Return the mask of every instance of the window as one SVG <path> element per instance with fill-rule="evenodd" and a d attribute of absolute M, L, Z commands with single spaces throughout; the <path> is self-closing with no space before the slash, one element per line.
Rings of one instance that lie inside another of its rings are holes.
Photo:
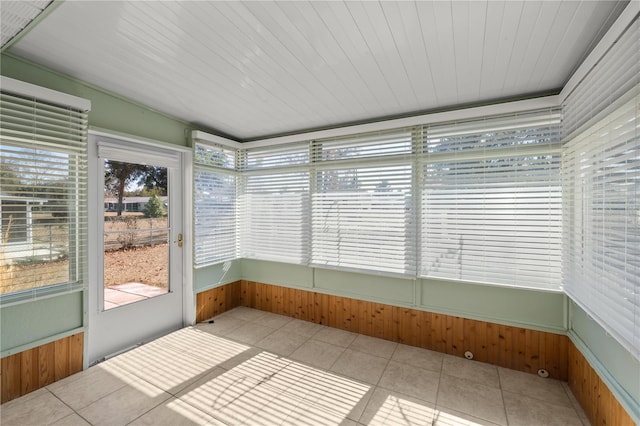
<path fill-rule="evenodd" d="M 303 143 L 263 148 L 258 148 L 241 151 L 242 161 L 241 193 L 240 197 L 241 223 L 241 256 L 247 258 L 279 261 L 297 264 L 309 264 L 309 143 Z"/>
<path fill-rule="evenodd" d="M 235 158 L 231 148 L 198 148 L 208 164 L 196 166 L 196 231 L 202 264 L 242 257 L 380 274 L 450 279 L 559 290 L 561 273 L 562 211 L 560 172 L 560 110 L 544 110 L 461 122 L 415 127 L 283 145 L 237 148 Z"/>
<path fill-rule="evenodd" d="M 422 247 L 421 276 L 554 289 L 560 289 L 562 207 L 560 175 L 560 111 L 544 111 L 522 115 L 430 126 L 425 129 L 424 155 L 422 161 L 422 200 L 421 235 Z"/>
<path fill-rule="evenodd" d="M 81 99 L 56 93 L 3 77 L 0 105 L 2 115 L 0 145 L 0 293 L 4 304 L 31 298 L 50 293 L 84 288 L 86 272 L 87 206 L 87 114 L 89 103 Z"/>
<path fill-rule="evenodd" d="M 220 146 L 212 146 L 196 142 L 194 162 L 194 258 L 195 266 L 198 267 L 234 259 L 238 257 L 237 206 L 237 192 L 236 159 L 235 150 Z"/>
<path fill-rule="evenodd" d="M 565 144 L 563 155 L 563 170 L 565 189 L 565 237 L 564 246 L 565 254 L 564 277 L 565 289 L 572 299 L 593 316 L 598 322 L 640 360 L 640 241 L 640 94 L 640 85 L 635 90 L 635 96 Z"/>
<path fill-rule="evenodd" d="M 402 130 L 315 142 L 313 150 L 314 160 L 311 220 L 312 226 L 312 264 L 324 267 L 341 268 L 415 276 L 416 268 L 413 197 L 412 193 L 413 171 L 413 147 L 411 130 Z"/>

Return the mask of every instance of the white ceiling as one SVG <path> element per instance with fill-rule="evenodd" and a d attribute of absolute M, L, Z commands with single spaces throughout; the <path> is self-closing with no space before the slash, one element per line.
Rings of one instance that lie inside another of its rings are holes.
<path fill-rule="evenodd" d="M 240 140 L 417 113 L 465 104 L 477 104 L 559 90 L 628 2 L 602 1 L 495 1 L 339 2 L 335 1 L 289 2 L 66 1 L 8 49 L 11 53 L 42 64 L 174 116 Z"/>

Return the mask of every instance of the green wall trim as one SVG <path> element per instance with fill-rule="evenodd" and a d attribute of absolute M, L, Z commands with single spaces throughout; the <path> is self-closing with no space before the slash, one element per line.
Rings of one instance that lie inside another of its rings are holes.
<path fill-rule="evenodd" d="M 569 335 L 577 346 L 581 344 L 581 351 L 589 360 L 596 371 L 602 373 L 601 377 L 614 387 L 625 390 L 621 397 L 625 394 L 634 401 L 635 407 L 631 406 L 639 416 L 635 419 L 640 421 L 640 364 L 640 360 L 636 359 L 631 353 L 620 344 L 583 310 L 576 303 L 570 302 L 570 319 L 571 325 Z"/>
<path fill-rule="evenodd" d="M 242 261 L 242 272 L 241 270 L 242 279 L 287 287 L 312 290 L 314 280 L 313 273 L 313 269 L 307 266 L 243 258 Z"/>
<path fill-rule="evenodd" d="M 576 347 L 582 354 L 596 372 L 605 383 L 618 401 L 632 418 L 636 424 L 640 424 L 640 404 L 639 400 L 629 393 L 610 372 L 597 356 L 596 357 L 587 344 L 572 330 L 569 330 L 568 336 Z M 627 374 L 630 378 L 635 378 L 636 382 L 640 383 L 640 372 L 636 371 L 637 375 L 633 373 L 633 369 L 630 369 Z"/>
<path fill-rule="evenodd" d="M 460 316 L 507 325 L 511 325 L 558 333 L 566 333 L 567 327 L 565 314 L 567 301 L 565 293 L 510 287 L 504 287 L 455 281 L 427 279 L 422 279 L 420 285 L 421 289 L 420 308 L 435 312 Z"/>
<path fill-rule="evenodd" d="M 240 260 L 233 260 L 205 267 L 194 269 L 193 275 L 194 291 L 197 293 L 231 283 L 242 279 L 241 268 L 241 264 Z"/>
<path fill-rule="evenodd" d="M 32 347 L 37 346 L 34 342 L 39 342 L 55 340 L 61 336 L 84 328 L 83 320 L 84 316 L 83 305 L 84 292 L 74 292 L 31 302 L 8 306 L 0 309 L 0 352 L 3 354 L 15 351 L 18 348 Z"/>

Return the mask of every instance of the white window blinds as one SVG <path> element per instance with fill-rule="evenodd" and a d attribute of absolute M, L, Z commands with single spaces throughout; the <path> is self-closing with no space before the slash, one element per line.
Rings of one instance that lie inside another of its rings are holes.
<path fill-rule="evenodd" d="M 636 18 L 611 48 L 589 72 L 582 81 L 568 97 L 563 106 L 563 134 L 567 138 L 580 127 L 599 114 L 640 82 L 640 19 Z"/>
<path fill-rule="evenodd" d="M 371 271 L 415 276 L 416 260 L 412 188 L 413 178 L 412 156 L 413 148 L 411 131 L 405 129 L 363 136 L 315 142 L 313 146 L 312 214 L 312 263 L 319 266 Z"/>
<path fill-rule="evenodd" d="M 3 89 L 0 96 L 0 292 L 2 304 L 34 298 L 54 292 L 75 290 L 85 288 L 87 260 L 87 123 L 88 102 L 79 99 L 70 105 L 49 100 L 47 94 L 55 99 L 74 100 L 68 95 L 57 96 L 51 91 L 16 81 L 17 86 L 44 96 L 9 90 L 15 81 L 3 78 Z"/>
<path fill-rule="evenodd" d="M 249 149 L 241 151 L 241 167 L 242 171 L 240 203 L 241 219 L 241 257 L 268 260 L 299 264 L 309 264 L 309 173 L 308 169 L 309 155 L 309 147 L 308 143 Z"/>
<path fill-rule="evenodd" d="M 194 166 L 194 262 L 196 267 L 212 264 L 234 259 L 238 257 L 238 250 L 237 179 L 235 150 L 226 147 L 195 143 Z"/>
<path fill-rule="evenodd" d="M 425 128 L 422 162 L 421 268 L 420 276 L 531 287 L 560 289 L 561 238 L 560 127 L 560 111 L 543 111 L 534 113 L 431 126 Z"/>
<path fill-rule="evenodd" d="M 640 133 L 640 85 L 633 90 L 634 97 L 620 105 L 606 117 L 593 125 L 565 144 L 563 154 L 565 236 L 564 243 L 564 284 L 568 294 L 636 357 L 640 359 Z"/>

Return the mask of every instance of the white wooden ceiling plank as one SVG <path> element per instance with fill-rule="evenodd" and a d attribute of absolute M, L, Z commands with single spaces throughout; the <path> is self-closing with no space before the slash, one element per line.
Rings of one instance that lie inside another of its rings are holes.
<path fill-rule="evenodd" d="M 380 68 L 389 86 L 401 99 L 406 111 L 414 111 L 420 108 L 415 89 L 412 85 L 403 56 L 399 49 L 398 42 L 394 37 L 387 17 L 379 2 L 363 2 L 362 7 L 367 19 L 361 19 L 358 26 L 364 34 Z"/>
<path fill-rule="evenodd" d="M 506 2 L 500 1 L 490 1 L 488 4 L 486 21 L 484 39 L 483 64 L 482 64 L 480 89 L 483 96 L 487 96 L 487 98 L 497 98 L 495 78 L 495 70 L 497 59 L 503 53 L 500 49 L 500 43 Z"/>
<path fill-rule="evenodd" d="M 404 70 L 414 91 L 416 99 L 416 110 L 429 109 L 435 105 L 435 91 L 432 80 L 427 74 L 431 71 L 424 52 L 424 46 L 422 42 L 420 22 L 417 16 L 414 2 L 382 2 L 381 4 L 400 56 L 403 62 Z"/>
<path fill-rule="evenodd" d="M 273 97 L 280 98 L 286 94 L 288 98 L 298 95 L 301 88 L 297 84 L 297 80 L 283 79 L 281 68 L 270 56 L 262 54 L 247 38 L 238 36 L 238 29 L 225 15 L 211 9 L 211 3 L 199 2 L 189 3 L 197 7 L 192 12 L 198 17 L 204 17 L 202 24 L 215 22 L 215 25 L 207 25 L 208 31 L 205 37 L 194 39 L 193 43 L 200 45 L 203 50 L 199 53 L 207 62 L 206 72 L 217 69 L 219 61 L 214 58 L 220 56 L 224 61 L 228 61 L 234 65 L 235 85 L 240 87 L 253 86 L 259 82 L 267 88 L 256 101 L 264 102 Z M 295 111 L 308 113 L 312 111 L 311 102 L 305 97 L 301 97 L 299 106 Z M 285 104 L 286 110 L 293 111 L 292 107 Z M 235 34 L 235 38 L 229 38 L 231 34 Z"/>
<path fill-rule="evenodd" d="M 223 4 L 238 14 L 239 22 L 245 25 L 254 42 L 268 55 L 272 56 L 276 62 L 282 64 L 282 70 L 284 74 L 289 74 L 290 78 L 298 81 L 301 86 L 307 88 L 308 96 L 312 96 L 323 108 L 317 110 L 319 115 L 323 115 L 328 114 L 333 116 L 333 109 L 328 105 L 334 105 L 333 100 L 333 96 L 325 90 L 315 77 L 305 71 L 304 65 L 300 60 L 292 56 L 275 36 L 271 32 L 269 28 L 265 27 L 247 7 L 248 6 L 238 2 L 228 2 Z"/>
<path fill-rule="evenodd" d="M 329 2 L 328 4 L 333 15 L 332 19 L 326 18 L 325 23 L 348 58 L 352 66 L 370 94 L 370 98 L 376 99 L 377 108 L 380 112 L 378 116 L 393 114 L 400 105 L 388 86 L 367 47 L 362 35 L 353 18 L 350 11 L 344 2 Z"/>
<path fill-rule="evenodd" d="M 468 103 L 476 101 L 480 98 L 480 87 L 483 58 L 485 25 L 487 6 L 487 1 L 476 1 L 472 2 L 452 2 L 452 13 L 454 25 L 454 44 L 455 48 L 457 100 L 458 103 Z"/>
<path fill-rule="evenodd" d="M 510 59 L 503 82 L 503 92 L 505 95 L 510 94 L 516 94 L 520 91 L 517 83 L 520 78 L 520 75 L 523 71 L 522 66 L 529 56 L 529 48 L 535 30 L 542 5 L 542 2 L 531 2 L 525 1 L 523 5 L 522 16 L 518 26 L 513 49 L 511 53 Z"/>
<path fill-rule="evenodd" d="M 497 98 L 507 97 L 514 94 L 504 90 L 504 85 L 508 69 L 513 57 L 518 35 L 518 29 L 523 18 L 522 14 L 524 7 L 524 2 L 520 1 L 507 1 L 504 8 L 498 50 L 500 53 L 496 58 L 493 70 L 493 78 L 489 80 L 487 90 Z"/>
<path fill-rule="evenodd" d="M 605 23 L 615 4 L 610 2 L 582 2 L 577 5 L 577 9 L 570 23 L 566 26 L 566 30 L 561 40 L 558 44 L 558 48 L 549 62 L 556 66 L 545 68 L 540 84 L 541 87 L 544 83 L 557 86 L 555 87 L 564 86 L 569 76 L 572 73 L 583 58 L 585 50 L 594 42 L 593 38 L 593 29 L 601 26 L 603 21 Z M 559 76 L 554 75 L 559 67 L 563 71 L 563 75 Z M 562 76 L 567 76 L 564 80 Z"/>
<path fill-rule="evenodd" d="M 561 42 L 567 30 L 567 23 L 571 21 L 576 13 L 579 3 L 573 2 L 561 2 L 560 6 L 554 15 L 552 25 L 548 33 L 537 61 L 533 69 L 527 85 L 535 91 L 539 91 L 544 87 L 549 87 L 553 85 L 558 89 L 567 77 L 563 78 L 556 78 L 555 81 L 545 81 L 544 77 L 548 68 L 552 67 L 559 71 L 567 67 L 562 63 L 552 63 L 551 61 L 561 47 Z M 569 54 L 569 52 L 562 50 L 562 54 Z"/>
<path fill-rule="evenodd" d="M 251 3 L 251 13 L 260 20 L 280 44 L 301 67 L 304 75 L 308 76 L 327 96 L 327 105 L 332 104 L 333 108 L 327 107 L 327 113 L 330 114 L 332 120 L 339 120 L 343 114 L 348 114 L 351 106 L 344 103 L 345 97 L 343 96 L 345 88 L 341 87 L 342 90 L 335 90 L 337 79 L 328 77 L 318 69 L 325 63 L 325 71 L 329 68 L 319 55 L 304 54 L 302 49 L 297 47 L 297 42 L 304 38 L 276 3 Z M 308 96 L 306 100 L 317 103 L 317 96 Z"/>
<path fill-rule="evenodd" d="M 298 35 L 294 37 L 289 37 L 291 43 L 296 42 L 294 54 L 299 57 L 303 58 L 305 63 L 309 64 L 311 72 L 318 76 L 327 89 L 334 92 L 334 96 L 341 101 L 346 112 L 345 120 L 350 120 L 354 117 L 372 113 L 368 100 L 362 98 L 361 93 L 362 83 L 353 69 L 348 59 L 332 34 L 321 14 L 322 9 L 318 10 L 313 3 L 308 7 L 298 7 L 303 3 L 287 2 L 277 3 L 282 13 L 292 27 L 292 32 Z M 319 2 L 319 6 L 326 5 Z"/>
<path fill-rule="evenodd" d="M 218 50 L 223 49 L 225 56 L 235 58 L 240 67 L 239 75 L 248 84 L 265 80 L 270 90 L 269 97 L 277 98 L 287 104 L 294 98 L 297 105 L 289 105 L 286 109 L 307 113 L 318 108 L 310 106 L 315 102 L 309 84 L 305 84 L 298 79 L 293 66 L 287 66 L 287 59 L 281 58 L 277 52 L 273 50 L 271 43 L 278 43 L 272 39 L 267 41 L 253 28 L 242 24 L 245 18 L 239 16 L 238 12 L 250 15 L 247 19 L 253 21 L 254 17 L 250 12 L 242 9 L 231 10 L 226 3 L 211 3 L 217 8 L 218 24 L 215 29 L 218 40 L 225 40 L 225 43 L 220 43 L 214 48 Z M 319 117 L 323 117 L 324 113 L 316 111 Z"/>
<path fill-rule="evenodd" d="M 453 20 L 451 6 L 451 2 L 435 2 L 434 5 L 437 47 L 439 53 L 438 57 L 441 64 L 441 74 L 438 80 L 443 89 L 439 97 L 444 106 L 456 104 L 458 97 L 458 89 L 456 79 L 457 74 L 455 56 L 456 56 L 453 29 Z"/>
<path fill-rule="evenodd" d="M 309 41 L 315 45 L 319 55 L 325 57 L 330 56 L 326 61 L 333 70 L 334 74 L 343 81 L 343 84 L 349 88 L 349 94 L 360 107 L 357 116 L 352 118 L 362 119 L 363 115 L 369 117 L 381 115 L 381 106 L 353 64 L 351 59 L 344 50 L 345 40 L 349 40 L 353 36 L 359 37 L 360 35 L 356 28 L 343 28 L 340 33 L 334 32 L 335 28 L 333 23 L 335 19 L 334 12 L 329 3 L 325 2 L 312 2 L 311 5 L 316 14 L 311 15 L 310 10 L 306 12 L 295 3 L 285 2 L 281 5 L 292 6 L 288 9 L 294 9 L 297 16 L 309 16 L 301 21 L 306 24 L 312 26 L 321 24 L 326 32 L 326 37 L 322 37 L 320 42 L 314 38 Z"/>
<path fill-rule="evenodd" d="M 446 88 L 443 86 L 441 76 L 444 70 L 443 64 L 440 57 L 440 53 L 438 44 L 436 24 L 437 18 L 435 14 L 434 6 L 432 2 L 416 2 L 416 10 L 420 23 L 422 39 L 425 51 L 424 53 L 431 70 L 430 76 L 435 90 L 435 97 L 437 105 L 443 105 L 444 99 L 448 97 Z"/>
<path fill-rule="evenodd" d="M 347 11 L 345 12 L 351 19 L 350 25 L 355 25 L 361 36 L 355 39 L 358 45 L 358 54 L 354 58 L 357 62 L 357 66 L 361 67 L 365 79 L 367 79 L 369 86 L 380 92 L 384 97 L 384 102 L 390 104 L 394 110 L 400 109 L 402 104 L 402 95 L 389 84 L 389 76 L 385 74 L 385 70 L 381 65 L 378 53 L 372 50 L 373 46 L 381 46 L 379 40 L 375 39 L 371 27 L 368 14 L 364 5 L 358 2 L 346 2 L 346 7 Z M 367 66 L 362 65 L 367 62 Z"/>
<path fill-rule="evenodd" d="M 547 37 L 553 26 L 556 14 L 560 7 L 560 2 L 541 2 L 539 12 L 536 20 L 536 24 L 531 30 L 531 37 L 527 46 L 527 54 L 521 64 L 516 81 L 516 87 L 522 88 L 522 93 L 531 92 L 530 83 L 532 75 L 542 53 Z"/>

